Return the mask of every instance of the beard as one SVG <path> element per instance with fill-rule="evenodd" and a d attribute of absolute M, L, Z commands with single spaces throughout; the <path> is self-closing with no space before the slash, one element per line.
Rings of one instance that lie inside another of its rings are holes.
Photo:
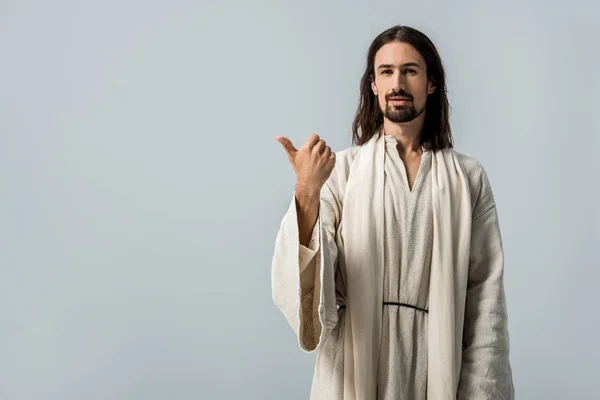
<path fill-rule="evenodd" d="M 392 122 L 397 123 L 404 123 L 409 122 L 413 120 L 419 116 L 425 109 L 425 106 L 418 112 L 411 100 L 408 104 L 393 105 L 386 101 L 386 105 L 385 110 L 382 110 L 385 117 Z"/>

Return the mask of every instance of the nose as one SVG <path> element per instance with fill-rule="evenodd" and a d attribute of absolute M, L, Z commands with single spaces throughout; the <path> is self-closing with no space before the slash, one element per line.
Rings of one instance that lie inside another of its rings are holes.
<path fill-rule="evenodd" d="M 405 75 L 401 72 L 396 75 L 396 86 L 399 88 L 404 89 L 405 87 Z"/>

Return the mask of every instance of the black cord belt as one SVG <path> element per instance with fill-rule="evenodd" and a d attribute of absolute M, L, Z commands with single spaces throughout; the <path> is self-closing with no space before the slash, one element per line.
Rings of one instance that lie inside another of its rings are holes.
<path fill-rule="evenodd" d="M 428 310 L 412 305 L 403 303 L 395 302 L 384 302 L 383 305 L 393 305 L 406 307 L 410 308 L 427 313 L 428 313 Z M 345 305 L 341 305 L 338 309 L 345 309 L 346 307 Z"/>

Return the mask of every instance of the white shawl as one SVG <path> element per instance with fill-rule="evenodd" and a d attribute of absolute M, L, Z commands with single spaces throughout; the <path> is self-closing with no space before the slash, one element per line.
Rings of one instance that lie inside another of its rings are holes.
<path fill-rule="evenodd" d="M 379 350 L 380 346 L 383 308 L 384 202 L 384 185 L 385 137 L 377 134 L 359 150 L 351 165 L 343 205 L 341 230 L 344 241 L 347 279 L 344 369 L 344 400 L 376 399 Z M 428 337 L 428 380 L 427 397 L 431 400 L 455 400 L 460 376 L 462 349 L 462 337 L 469 258 L 471 226 L 471 200 L 466 174 L 455 152 L 450 149 L 434 152 L 432 164 L 433 243 L 430 278 Z"/>

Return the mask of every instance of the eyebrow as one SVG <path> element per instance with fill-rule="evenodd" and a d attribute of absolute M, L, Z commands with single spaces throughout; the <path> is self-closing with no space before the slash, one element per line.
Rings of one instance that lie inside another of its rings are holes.
<path fill-rule="evenodd" d="M 417 67 L 417 68 L 421 69 L 421 66 L 416 62 L 409 62 L 401 64 L 400 63 L 400 67 Z M 382 64 L 378 66 L 377 70 L 393 68 L 395 66 L 391 64 Z"/>

